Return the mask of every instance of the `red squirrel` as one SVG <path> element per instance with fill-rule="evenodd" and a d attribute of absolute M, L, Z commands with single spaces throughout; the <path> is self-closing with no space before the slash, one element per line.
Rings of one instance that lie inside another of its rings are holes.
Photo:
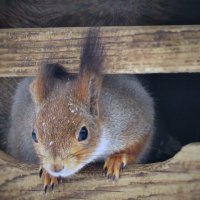
<path fill-rule="evenodd" d="M 118 179 L 121 168 L 123 168 L 129 163 L 139 163 L 144 160 L 148 152 L 148 147 L 152 141 L 154 130 L 154 105 L 153 100 L 134 75 L 102 75 L 102 69 L 107 66 L 104 66 L 105 49 L 100 39 L 99 30 L 90 28 L 82 49 L 79 74 L 75 77 L 70 76 L 64 67 L 57 64 L 48 64 L 40 68 L 38 74 L 35 78 L 25 78 L 18 86 L 13 101 L 11 116 L 11 126 L 7 140 L 7 152 L 19 159 L 31 163 L 40 162 L 42 169 L 39 173 L 44 173 L 44 179 L 45 191 L 49 185 L 53 186 L 57 181 L 57 177 L 66 177 L 72 175 L 77 172 L 90 162 L 101 160 L 106 160 L 103 167 L 106 172 L 107 177 L 113 179 Z"/>

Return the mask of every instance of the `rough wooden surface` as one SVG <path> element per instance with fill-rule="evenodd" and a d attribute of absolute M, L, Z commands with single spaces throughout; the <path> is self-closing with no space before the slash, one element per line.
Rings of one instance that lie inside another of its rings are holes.
<path fill-rule="evenodd" d="M 168 26 L 136 27 L 102 27 L 102 39 L 105 45 L 107 54 L 105 62 L 105 73 L 149 73 L 184 72 L 200 72 L 200 25 L 196 25 L 194 26 Z M 0 29 L 0 76 L 27 76 L 34 75 L 38 67 L 44 62 L 48 62 L 52 63 L 57 62 L 64 65 L 70 72 L 76 73 L 79 65 L 80 49 L 80 45 L 88 28 L 47 28 L 43 29 Z"/>
<path fill-rule="evenodd" d="M 92 166 L 88 167 L 72 177 L 64 180 L 62 184 L 56 187 L 54 192 L 49 191 L 45 196 L 42 190 L 42 181 L 37 174 L 36 166 L 31 166 L 24 164 L 18 162 L 2 152 L 0 152 L 0 199 L 96 199 L 130 199 L 160 199 L 168 200 L 181 199 L 199 199 L 200 195 L 200 158 L 199 154 L 200 150 L 200 143 L 194 143 L 184 147 L 175 157 L 167 161 L 159 163 L 142 165 L 130 165 L 124 170 L 119 181 L 115 183 L 107 180 L 103 175 L 101 169 L 102 166 Z"/>

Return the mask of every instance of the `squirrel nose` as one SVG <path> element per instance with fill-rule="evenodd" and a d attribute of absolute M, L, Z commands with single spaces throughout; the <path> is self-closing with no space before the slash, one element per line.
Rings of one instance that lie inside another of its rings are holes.
<path fill-rule="evenodd" d="M 61 165 L 56 164 L 52 165 L 51 169 L 52 167 L 52 171 L 57 172 L 59 172 L 64 169 L 64 166 L 62 165 Z"/>

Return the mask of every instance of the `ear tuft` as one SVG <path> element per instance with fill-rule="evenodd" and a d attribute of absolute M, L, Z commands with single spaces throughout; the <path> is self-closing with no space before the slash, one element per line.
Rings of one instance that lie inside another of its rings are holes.
<path fill-rule="evenodd" d="M 65 68 L 62 66 L 58 64 L 47 64 L 39 68 L 38 74 L 32 84 L 31 88 L 33 97 L 36 103 L 38 104 L 42 103 L 42 101 L 48 97 L 53 88 L 57 82 L 61 81 L 66 80 L 68 74 Z"/>
<path fill-rule="evenodd" d="M 103 79 L 101 72 L 103 67 L 104 55 L 104 48 L 101 42 L 100 38 L 99 29 L 95 28 L 90 28 L 87 34 L 87 36 L 85 42 L 84 42 L 82 51 L 80 69 L 80 73 L 77 81 L 78 85 L 77 91 L 79 96 L 79 98 L 82 102 L 86 102 L 87 105 L 89 105 L 89 113 L 96 117 L 99 113 L 98 105 L 100 92 L 101 91 L 102 77 Z"/>
<path fill-rule="evenodd" d="M 49 72 L 47 72 L 51 74 L 50 75 L 56 79 L 65 80 L 68 75 L 68 73 L 66 69 L 62 66 L 58 64 L 49 64 L 47 65 Z"/>
<path fill-rule="evenodd" d="M 104 48 L 101 42 L 100 37 L 100 32 L 99 28 L 90 28 L 87 34 L 85 41 L 83 45 L 81 57 L 80 72 L 80 74 L 87 73 L 100 74 L 102 70 L 104 58 Z"/>

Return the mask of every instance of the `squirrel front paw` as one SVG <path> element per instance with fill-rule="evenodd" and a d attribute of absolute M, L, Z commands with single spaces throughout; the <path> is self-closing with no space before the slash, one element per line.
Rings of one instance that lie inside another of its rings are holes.
<path fill-rule="evenodd" d="M 126 166 L 127 162 L 127 155 L 124 153 L 118 153 L 114 154 L 108 157 L 105 162 L 103 169 L 105 170 L 107 178 L 109 179 L 116 180 L 119 178 L 119 174 L 122 169 Z"/>
<path fill-rule="evenodd" d="M 50 186 L 53 191 L 55 185 L 61 182 L 61 178 L 60 177 L 56 177 L 52 176 L 42 167 L 40 167 L 39 172 L 40 179 L 43 175 L 44 184 L 43 189 L 45 193 L 46 193 L 49 186 Z"/>

